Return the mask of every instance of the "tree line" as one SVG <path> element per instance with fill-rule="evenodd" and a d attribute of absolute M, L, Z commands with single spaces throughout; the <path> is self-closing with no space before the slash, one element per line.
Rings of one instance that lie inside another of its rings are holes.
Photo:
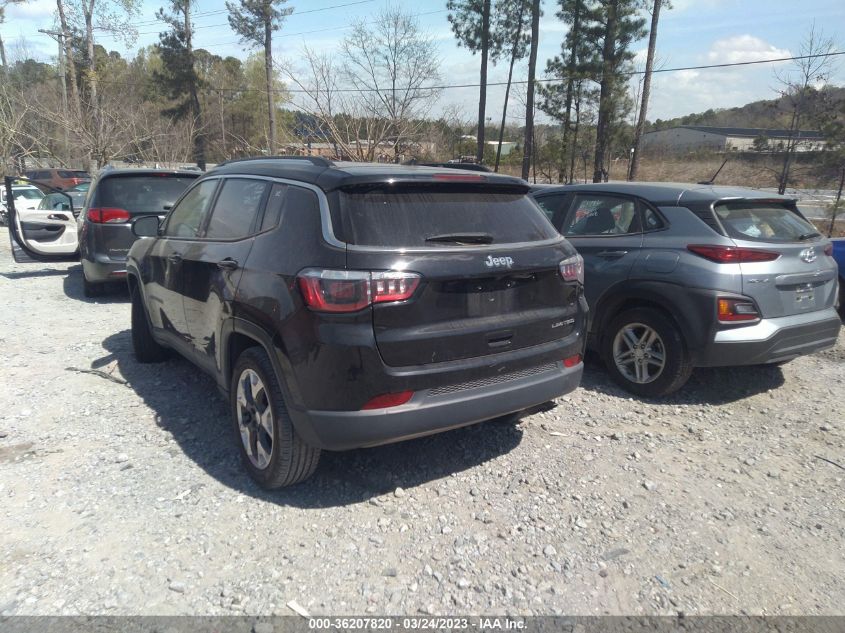
<path fill-rule="evenodd" d="M 129 60 L 95 42 L 97 33 L 104 29 L 133 44 L 140 0 L 56 0 L 56 29 L 47 32 L 58 44 L 56 64 L 37 62 L 20 50 L 11 62 L 1 40 L 0 147 L 7 171 L 18 171 L 32 157 L 96 169 L 114 159 L 166 163 L 194 162 L 201 167 L 233 156 L 313 151 L 338 158 L 369 161 L 442 160 L 468 154 L 496 169 L 508 169 L 529 178 L 566 182 L 578 179 L 637 178 L 642 136 L 651 126 L 647 118 L 660 12 L 672 8 L 668 0 L 559 0 L 545 4 L 566 27 L 558 54 L 545 62 L 543 82 L 536 82 L 541 0 L 447 0 L 448 21 L 457 43 L 478 57 L 479 85 L 477 117 L 461 107 L 445 108 L 436 118 L 431 114 L 442 92 L 441 64 L 433 37 L 420 26 L 417 16 L 390 6 L 368 19 L 357 19 L 337 51 L 330 54 L 307 46 L 291 62 L 274 58 L 273 39 L 294 9 L 286 0 L 230 0 L 225 3 L 229 25 L 251 52 L 246 59 L 218 56 L 194 45 L 196 0 L 168 0 L 155 15 L 164 26 L 157 43 L 140 49 Z M 797 77 L 783 78 L 783 101 L 792 106 L 779 115 L 794 128 L 808 120 L 806 95 L 816 88 L 808 76 L 830 66 L 817 64 L 798 69 Z M 504 63 L 508 70 L 501 122 L 488 120 L 487 85 L 490 66 Z M 633 44 L 649 37 L 644 71 L 635 74 Z M 514 83 L 514 67 L 527 58 L 528 82 Z M 787 158 L 778 184 L 788 182 L 791 162 Z M 0 0 L 0 22 L 8 4 L 27 0 Z M 515 100 L 521 110 L 509 119 Z M 620 174 L 619 157 L 624 157 L 625 172 Z M 536 123 L 538 113 L 545 115 L 545 123 Z M 818 36 L 810 47 L 821 50 Z"/>

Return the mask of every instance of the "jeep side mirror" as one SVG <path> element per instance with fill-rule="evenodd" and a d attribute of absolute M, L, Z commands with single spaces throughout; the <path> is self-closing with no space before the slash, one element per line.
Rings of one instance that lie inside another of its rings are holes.
<path fill-rule="evenodd" d="M 158 216 L 142 216 L 132 222 L 132 230 L 134 235 L 138 237 L 156 237 L 158 234 L 160 224 Z"/>

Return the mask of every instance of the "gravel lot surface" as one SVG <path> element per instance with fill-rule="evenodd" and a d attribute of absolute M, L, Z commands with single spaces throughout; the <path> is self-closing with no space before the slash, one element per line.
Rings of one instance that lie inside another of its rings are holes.
<path fill-rule="evenodd" d="M 613 386 L 598 364 L 589 364 L 582 388 L 559 401 L 555 409 L 512 423 L 497 421 L 399 445 L 325 455 L 314 478 L 294 488 L 267 494 L 252 484 L 239 465 L 225 405 L 211 381 L 183 359 L 142 367 L 131 356 L 128 297 L 85 300 L 80 266 L 11 264 L 6 229 L 0 230 L 0 596 L 0 614 L 292 614 L 291 604 L 311 614 L 511 613 L 622 614 L 845 614 L 845 334 L 834 349 L 781 367 L 697 371 L 686 390 L 665 402 L 637 402 Z"/>

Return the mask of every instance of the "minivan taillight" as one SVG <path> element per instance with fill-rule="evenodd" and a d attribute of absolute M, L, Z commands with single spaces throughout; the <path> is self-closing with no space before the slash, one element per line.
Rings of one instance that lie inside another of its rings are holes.
<path fill-rule="evenodd" d="M 337 313 L 358 311 L 374 303 L 401 301 L 409 299 L 419 285 L 421 276 L 415 273 L 389 271 L 385 272 L 352 271 L 317 269 L 308 269 L 298 275 L 298 283 L 306 304 L 311 310 Z"/>
<path fill-rule="evenodd" d="M 700 245 L 692 244 L 687 246 L 688 250 L 704 258 L 717 263 L 740 263 L 763 262 L 776 260 L 780 257 L 780 253 L 758 249 L 713 245 Z"/>
<path fill-rule="evenodd" d="M 106 223 L 111 224 L 128 222 L 130 219 L 130 213 L 126 210 L 118 208 L 103 207 L 101 208 L 89 208 L 87 215 L 88 220 L 93 223 L 102 224 Z"/>
<path fill-rule="evenodd" d="M 560 275 L 564 280 L 569 282 L 576 281 L 582 284 L 584 283 L 584 262 L 582 256 L 577 254 L 559 262 L 559 267 Z"/>

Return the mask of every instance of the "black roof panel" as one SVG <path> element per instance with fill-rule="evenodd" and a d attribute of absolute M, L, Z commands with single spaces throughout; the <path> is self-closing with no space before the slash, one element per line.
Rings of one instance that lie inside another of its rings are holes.
<path fill-rule="evenodd" d="M 216 175 L 227 174 L 259 175 L 269 177 L 297 180 L 318 186 L 326 191 L 367 183 L 383 182 L 388 183 L 431 181 L 437 175 L 441 175 L 453 182 L 463 176 L 458 170 L 417 165 L 404 165 L 389 163 L 335 162 L 325 161 L 313 161 L 308 157 L 287 157 L 283 158 L 268 158 L 242 159 L 223 164 L 208 173 Z M 471 174 L 467 172 L 465 176 L 472 179 L 481 178 L 476 183 L 527 188 L 527 184 L 523 179 L 492 173 L 479 173 Z"/>

